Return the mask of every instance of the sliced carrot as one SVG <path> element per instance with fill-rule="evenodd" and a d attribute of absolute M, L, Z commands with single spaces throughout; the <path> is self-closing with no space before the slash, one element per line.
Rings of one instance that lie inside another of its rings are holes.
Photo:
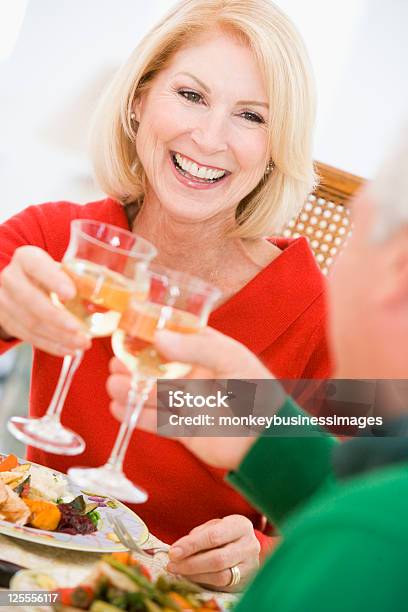
<path fill-rule="evenodd" d="M 125 551 L 121 552 L 115 552 L 111 554 L 111 557 L 124 564 L 125 565 L 129 565 L 131 561 L 131 556 L 129 552 Z"/>
<path fill-rule="evenodd" d="M 178 593 L 173 591 L 168 592 L 168 596 L 174 603 L 178 605 L 181 610 L 192 610 L 192 605 L 188 600 Z"/>
<path fill-rule="evenodd" d="M 12 454 L 10 454 L 4 459 L 0 462 L 0 472 L 9 471 L 18 466 L 18 460 L 16 456 Z"/>

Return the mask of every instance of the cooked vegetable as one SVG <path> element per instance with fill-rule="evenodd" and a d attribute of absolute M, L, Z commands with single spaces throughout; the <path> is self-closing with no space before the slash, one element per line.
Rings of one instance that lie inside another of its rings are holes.
<path fill-rule="evenodd" d="M 192 608 L 192 604 L 185 597 L 174 591 L 168 593 L 168 595 L 169 599 L 177 605 L 180 610 L 191 610 Z"/>
<path fill-rule="evenodd" d="M 82 609 L 88 609 L 92 602 L 94 598 L 94 590 L 90 586 L 86 585 L 81 585 L 74 588 L 61 588 L 57 590 L 60 595 L 60 603 L 63 605 L 76 607 Z"/>
<path fill-rule="evenodd" d="M 146 567 L 133 557 L 131 553 L 127 551 L 123 552 L 116 552 L 111 554 L 111 558 L 112 558 L 119 562 L 132 567 L 136 567 L 142 575 L 150 581 L 152 579 L 151 575 L 149 571 Z"/>
<path fill-rule="evenodd" d="M 28 477 L 24 480 L 16 487 L 15 486 L 14 490 L 16 494 L 21 496 L 22 497 L 27 497 L 28 492 L 29 490 L 30 480 L 31 478 L 29 474 Z"/>
<path fill-rule="evenodd" d="M 24 503 L 27 505 L 31 512 L 30 523 L 33 527 L 40 529 L 51 531 L 55 531 L 57 528 L 61 518 L 61 513 L 57 505 L 50 502 L 39 500 L 33 500 L 29 498 L 23 498 Z"/>
<path fill-rule="evenodd" d="M 176 579 L 166 575 L 162 575 L 157 578 L 156 585 L 162 592 L 177 591 L 175 592 L 197 594 L 202 592 L 202 590 L 197 584 L 190 581 L 184 578 L 178 578 Z"/>
<path fill-rule="evenodd" d="M 98 504 L 94 503 L 86 503 L 85 505 L 84 514 L 89 514 L 94 510 L 98 508 Z"/>
<path fill-rule="evenodd" d="M 110 587 L 107 591 L 105 599 L 112 605 L 116 606 L 124 610 L 128 609 L 127 608 L 128 600 L 128 593 L 124 590 L 113 587 Z M 136 594 L 140 597 L 140 593 Z"/>
<path fill-rule="evenodd" d="M 100 570 L 103 576 L 108 579 L 110 585 L 118 589 L 128 592 L 137 592 L 141 590 L 139 585 L 134 581 L 127 575 L 110 564 L 104 561 L 100 561 L 99 566 Z"/>
<path fill-rule="evenodd" d="M 63 504 L 59 504 L 58 507 L 61 513 L 61 519 L 58 527 L 58 531 L 70 534 L 72 535 L 81 534 L 85 535 L 96 531 L 96 526 L 88 515 L 83 515 L 70 503 Z"/>
<path fill-rule="evenodd" d="M 97 529 L 98 524 L 100 520 L 101 516 L 97 510 L 95 509 L 91 511 L 86 513 L 86 514 L 88 517 L 92 522 Z"/>
<path fill-rule="evenodd" d="M 85 514 L 86 503 L 84 499 L 83 495 L 79 495 L 71 501 L 66 504 L 70 506 L 76 510 L 81 514 Z"/>
<path fill-rule="evenodd" d="M 110 604 L 100 600 L 96 600 L 98 601 L 93 602 L 90 608 L 90 612 L 122 612 L 123 609 Z"/>
<path fill-rule="evenodd" d="M 215 598 L 211 598 L 211 599 L 206 601 L 204 606 L 203 606 L 202 610 L 214 610 L 218 611 L 221 609 L 220 608 Z"/>
<path fill-rule="evenodd" d="M 130 563 L 131 553 L 127 551 L 122 551 L 124 552 L 115 552 L 111 554 L 111 557 L 116 560 L 124 564 L 125 565 L 129 565 Z"/>
<path fill-rule="evenodd" d="M 134 612 L 208 612 L 221 610 L 214 598 L 207 601 L 203 598 L 201 589 L 196 585 L 187 581 L 161 575 L 154 583 L 146 579 L 142 572 L 145 568 L 127 552 L 120 552 L 106 555 L 97 563 L 84 583 L 73 589 L 59 589 L 61 596 L 61 608 L 64 612 L 85 609 L 95 612 L 117 612 L 121 611 Z M 61 609 L 58 604 L 55 609 Z"/>
<path fill-rule="evenodd" d="M 96 531 L 101 518 L 98 510 L 99 503 L 86 503 L 84 496 L 80 494 L 70 502 L 64 502 L 64 498 L 60 494 L 69 494 L 65 477 L 30 463 L 18 464 L 18 458 L 12 455 L 2 458 L 0 454 L 0 486 L 1 490 L 0 509 L 0 520 L 5 520 L 20 525 L 28 524 L 35 528 L 51 531 L 55 530 L 73 535 L 80 534 L 85 535 Z"/>
<path fill-rule="evenodd" d="M 145 595 L 141 592 L 137 592 L 135 593 L 127 593 L 127 607 L 124 609 L 132 609 L 143 610 L 146 608 L 144 608 L 146 600 Z"/>
<path fill-rule="evenodd" d="M 149 579 L 145 576 L 140 568 L 140 564 L 138 563 L 130 567 L 122 563 L 111 556 L 106 556 L 102 558 L 111 566 L 124 574 L 138 586 L 144 589 L 148 592 L 152 592 L 152 585 Z"/>
<path fill-rule="evenodd" d="M 150 572 L 145 566 L 134 559 L 132 559 L 131 565 L 132 567 L 137 566 L 141 574 L 151 583 L 152 577 L 150 573 Z"/>
<path fill-rule="evenodd" d="M 0 472 L 2 472 L 9 471 L 18 466 L 18 460 L 16 456 L 12 454 L 11 454 L 7 456 L 7 457 L 0 461 Z"/>
<path fill-rule="evenodd" d="M 145 603 L 146 610 L 149 612 L 164 612 L 164 611 L 168 612 L 172 612 L 172 610 L 170 609 L 166 611 L 166 609 L 164 608 L 162 608 L 152 601 L 148 600 L 146 600 Z"/>

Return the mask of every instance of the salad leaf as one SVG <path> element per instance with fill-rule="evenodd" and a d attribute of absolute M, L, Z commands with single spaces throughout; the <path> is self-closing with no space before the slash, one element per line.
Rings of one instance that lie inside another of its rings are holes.
<path fill-rule="evenodd" d="M 101 517 L 99 512 L 98 512 L 96 508 L 94 508 L 94 509 L 88 512 L 87 515 L 90 519 L 94 525 L 96 528 L 98 524 Z"/>
<path fill-rule="evenodd" d="M 81 514 L 85 513 L 86 504 L 83 495 L 79 495 L 66 505 L 72 506 L 71 507 L 76 510 Z"/>

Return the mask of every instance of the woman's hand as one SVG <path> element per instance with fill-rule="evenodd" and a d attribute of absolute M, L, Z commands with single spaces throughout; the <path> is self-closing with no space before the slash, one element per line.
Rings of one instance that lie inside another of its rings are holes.
<path fill-rule="evenodd" d="M 242 515 L 231 515 L 220 519 L 214 519 L 195 528 L 186 536 L 180 539 L 172 545 L 169 551 L 169 564 L 167 568 L 170 572 L 183 575 L 190 580 L 215 589 L 231 592 L 241 590 L 259 565 L 260 544 L 257 539 L 251 521 Z M 241 579 L 238 585 L 233 587 L 227 587 L 231 580 L 231 569 L 234 565 L 239 567 Z"/>
<path fill-rule="evenodd" d="M 90 343 L 80 322 L 67 311 L 54 305 L 49 296 L 49 292 L 55 292 L 61 300 L 73 298 L 76 292 L 75 287 L 68 275 L 63 272 L 58 264 L 42 249 L 32 246 L 24 246 L 15 250 L 13 258 L 0 274 L 0 325 L 4 331 L 3 336 L 13 337 L 29 343 L 35 347 L 57 356 L 72 354 L 77 350 L 88 348 Z"/>

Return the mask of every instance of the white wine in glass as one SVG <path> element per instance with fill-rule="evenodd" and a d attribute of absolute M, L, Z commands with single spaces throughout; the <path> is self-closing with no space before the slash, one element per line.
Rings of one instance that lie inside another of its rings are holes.
<path fill-rule="evenodd" d="M 126 366 L 130 372 L 148 377 L 161 378 L 180 378 L 188 374 L 191 368 L 190 364 L 175 362 L 167 362 L 158 352 L 153 344 L 156 330 L 164 327 L 169 330 L 181 333 L 195 333 L 202 326 L 199 317 L 195 314 L 172 307 L 163 308 L 160 304 L 150 302 L 140 303 L 133 301 L 132 306 L 127 309 L 121 319 L 119 327 L 112 334 L 112 346 L 115 354 Z"/>
<path fill-rule="evenodd" d="M 112 345 L 115 355 L 127 366 L 131 373 L 131 386 L 128 396 L 124 420 L 121 425 L 111 454 L 106 464 L 98 468 L 75 467 L 68 470 L 69 477 L 81 488 L 98 491 L 130 503 L 141 503 L 147 500 L 147 492 L 129 480 L 123 472 L 123 464 L 126 452 L 140 413 L 157 378 L 179 378 L 185 376 L 192 369 L 190 364 L 167 361 L 154 347 L 154 333 L 161 328 L 183 333 L 195 333 L 206 324 L 210 311 L 221 294 L 219 290 L 198 278 L 160 266 L 150 265 L 147 274 L 150 280 L 147 298 L 143 301 L 133 296 L 121 318 L 118 327 L 112 334 Z"/>
<path fill-rule="evenodd" d="M 85 260 L 73 259 L 62 262 L 62 269 L 70 276 L 76 287 L 77 292 L 73 299 L 63 301 L 63 306 L 83 323 L 90 337 L 102 337 L 110 336 L 117 326 L 122 314 L 126 309 L 132 295 L 138 294 L 141 300 L 146 297 L 147 283 L 145 272 L 141 269 L 135 270 L 136 278 L 130 279 L 103 266 Z M 52 297 L 54 302 L 61 304 L 55 293 Z"/>
<path fill-rule="evenodd" d="M 74 298 L 61 303 L 55 295 L 50 296 L 54 304 L 67 309 L 82 322 L 90 338 L 108 336 L 115 330 L 122 314 L 126 309 L 133 295 L 145 296 L 149 283 L 146 273 L 147 265 L 157 252 L 152 244 L 130 232 L 105 223 L 88 220 L 76 220 L 71 223 L 70 241 L 62 262 L 62 269 L 70 276 L 76 287 L 76 294 Z M 74 375 L 83 358 L 83 351 L 77 351 L 74 356 L 70 355 L 65 356 L 60 376 L 55 391 L 45 415 L 41 418 L 21 417 L 12 417 L 8 422 L 8 429 L 15 437 L 24 443 L 55 454 L 74 455 L 83 452 L 85 445 L 83 438 L 61 424 L 60 418 L 64 403 Z"/>

